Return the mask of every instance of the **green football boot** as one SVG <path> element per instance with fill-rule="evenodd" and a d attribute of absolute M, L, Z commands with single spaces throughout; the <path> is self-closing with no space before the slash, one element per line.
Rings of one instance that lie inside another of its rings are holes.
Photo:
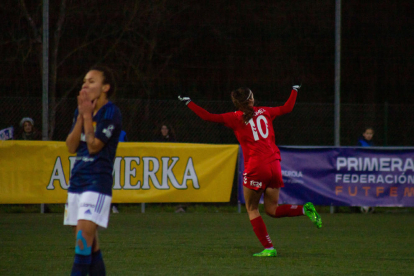
<path fill-rule="evenodd" d="M 305 213 L 316 226 L 318 229 L 322 227 L 322 221 L 320 216 L 316 211 L 314 205 L 310 202 L 309 202 L 304 205 L 304 209 Z"/>
<path fill-rule="evenodd" d="M 258 257 L 275 257 L 277 256 L 277 252 L 276 249 L 264 249 L 262 252 L 253 254 L 253 256 Z"/>

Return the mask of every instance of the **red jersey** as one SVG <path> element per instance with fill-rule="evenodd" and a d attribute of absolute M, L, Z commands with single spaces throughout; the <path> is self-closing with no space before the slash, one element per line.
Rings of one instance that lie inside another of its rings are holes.
<path fill-rule="evenodd" d="M 292 111 L 296 100 L 297 94 L 296 90 L 292 90 L 290 97 L 283 106 L 275 107 L 253 107 L 255 112 L 253 118 L 246 124 L 242 118 L 243 113 L 240 111 L 231 112 L 222 114 L 212 114 L 197 105 L 191 101 L 188 105 L 188 107 L 204 120 L 221 123 L 232 129 L 242 148 L 244 158 L 245 172 L 247 172 L 256 167 L 262 164 L 269 163 L 275 160 L 281 160 L 280 152 L 275 143 L 275 136 L 272 121 L 277 117 Z"/>

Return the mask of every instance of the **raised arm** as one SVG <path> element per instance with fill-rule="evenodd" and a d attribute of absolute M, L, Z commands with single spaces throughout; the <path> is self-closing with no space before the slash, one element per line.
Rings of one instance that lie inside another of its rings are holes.
<path fill-rule="evenodd" d="M 269 109 L 272 119 L 276 118 L 275 117 L 283 115 L 291 112 L 292 111 L 295 104 L 298 92 L 298 91 L 300 87 L 299 85 L 294 85 L 292 88 L 291 94 L 290 96 L 283 106 L 274 107 Z"/>
<path fill-rule="evenodd" d="M 220 114 L 213 114 L 204 109 L 193 102 L 191 100 L 189 97 L 184 97 L 178 96 L 178 99 L 184 103 L 195 113 L 202 119 L 208 121 L 219 123 L 224 123 L 224 119 L 222 115 Z"/>

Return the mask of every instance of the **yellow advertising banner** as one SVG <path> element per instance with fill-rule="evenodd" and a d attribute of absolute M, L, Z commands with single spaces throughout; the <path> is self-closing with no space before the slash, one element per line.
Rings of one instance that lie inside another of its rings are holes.
<path fill-rule="evenodd" d="M 114 164 L 113 202 L 118 203 L 174 202 L 228 202 L 230 198 L 238 152 L 238 145 L 222 145 L 175 143 L 146 143 L 124 142 L 119 144 Z M 37 141 L 0 141 L 0 204 L 62 203 L 66 202 L 70 170 L 74 166 L 75 156 L 68 153 L 64 142 Z"/>

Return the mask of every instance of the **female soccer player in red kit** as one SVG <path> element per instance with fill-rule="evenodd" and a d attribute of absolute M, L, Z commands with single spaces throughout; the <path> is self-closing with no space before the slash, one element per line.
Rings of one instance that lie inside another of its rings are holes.
<path fill-rule="evenodd" d="M 291 112 L 293 109 L 300 86 L 295 84 L 292 89 L 290 97 L 283 106 L 275 107 L 254 107 L 254 96 L 251 90 L 247 88 L 239 88 L 231 93 L 231 97 L 234 104 L 238 111 L 221 114 L 212 114 L 194 103 L 189 97 L 177 97 L 184 103 L 203 120 L 222 123 L 233 130 L 241 146 L 243 152 L 245 169 L 243 175 L 243 189 L 246 205 L 247 212 L 254 231 L 259 240 L 265 248 L 262 252 L 254 254 L 253 256 L 264 257 L 272 257 L 278 255 L 267 232 L 266 227 L 258 209 L 260 198 L 264 192 L 264 207 L 267 214 L 273 218 L 289 217 L 307 215 L 318 228 L 322 228 L 322 223 L 321 218 L 314 208 L 313 204 L 309 202 L 304 205 L 284 205 L 278 206 L 280 188 L 284 186 L 282 176 L 280 163 L 281 159 L 280 152 L 275 143 L 275 137 L 272 122 L 276 117 Z"/>

